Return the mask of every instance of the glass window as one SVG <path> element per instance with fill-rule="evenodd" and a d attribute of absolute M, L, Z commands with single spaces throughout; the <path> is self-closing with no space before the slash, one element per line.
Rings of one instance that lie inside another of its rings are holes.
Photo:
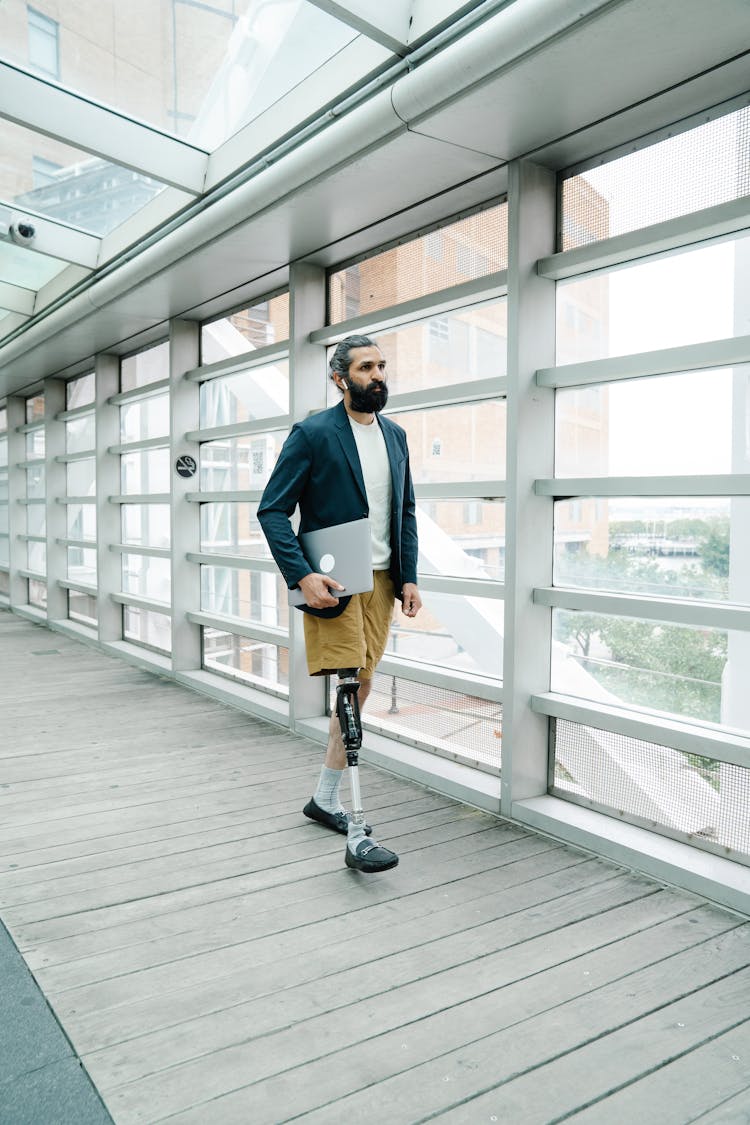
<path fill-rule="evenodd" d="M 70 380 L 66 385 L 66 408 L 70 410 L 94 403 L 95 399 L 95 377 L 92 372 L 83 376 Z"/>
<path fill-rule="evenodd" d="M 260 489 L 264 487 L 275 464 L 286 436 L 286 431 L 275 431 L 265 434 L 257 434 L 203 443 L 200 447 L 200 490 L 213 491 Z"/>
<path fill-rule="evenodd" d="M 201 607 L 203 611 L 226 617 L 242 618 L 255 623 L 284 627 L 288 620 L 288 601 L 286 585 L 279 574 L 247 570 L 230 567 L 203 565 L 201 569 Z"/>
<path fill-rule="evenodd" d="M 697 720 L 720 723 L 722 719 L 722 680 L 727 664 L 729 635 L 726 630 L 701 628 L 586 612 L 555 609 L 553 613 L 553 651 L 551 690 L 598 702 L 645 708 Z M 747 683 L 748 669 L 745 665 L 744 678 Z"/>
<path fill-rule="evenodd" d="M 505 476 L 505 433 L 506 405 L 504 400 L 488 400 L 482 402 L 404 412 L 394 415 L 394 419 L 407 433 L 412 474 L 415 483 L 472 481 L 477 480 L 502 480 Z M 434 452 L 436 438 L 439 443 L 439 455 Z"/>
<path fill-rule="evenodd" d="M 29 64 L 34 68 L 56 79 L 60 77 L 59 62 L 59 27 L 58 22 L 27 6 L 29 47 L 28 52 Z"/>
<path fill-rule="evenodd" d="M 94 457 L 68 463 L 66 467 L 67 481 L 67 495 L 73 497 L 95 496 L 96 491 L 96 461 Z"/>
<path fill-rule="evenodd" d="M 67 453 L 73 453 L 95 451 L 95 417 L 93 413 L 71 420 L 65 423 L 66 441 L 66 449 Z"/>
<path fill-rule="evenodd" d="M 503 601 L 422 591 L 423 608 L 416 619 L 406 618 L 401 612 L 399 603 L 395 604 L 393 621 L 386 652 L 391 655 L 426 664 L 498 678 L 502 677 L 503 626 Z"/>
<path fill-rule="evenodd" d="M 571 501 L 556 502 L 554 584 L 569 587 L 630 593 L 659 597 L 690 598 L 750 604 L 750 572 L 744 565 L 738 529 L 750 526 L 750 497 L 721 498 L 642 498 L 583 499 L 577 514 Z"/>
<path fill-rule="evenodd" d="M 46 572 L 46 544 L 37 542 L 27 542 L 27 565 L 28 569 L 36 573 L 44 575 Z"/>
<path fill-rule="evenodd" d="M 556 434 L 555 473 L 561 477 L 571 476 L 717 474 L 738 471 L 746 472 L 744 442 L 733 441 L 733 416 L 742 416 L 750 382 L 750 365 L 733 369 L 714 369 L 615 382 L 602 386 L 557 389 L 555 401 Z"/>
<path fill-rule="evenodd" d="M 148 599 L 169 604 L 171 596 L 171 569 L 169 559 L 126 553 L 122 554 L 122 591 Z"/>
<path fill-rule="evenodd" d="M 204 382 L 200 388 L 200 427 L 205 428 L 286 415 L 289 410 L 289 365 L 285 360 L 271 365 L 257 368 Z"/>
<path fill-rule="evenodd" d="M 47 587 L 46 582 L 30 579 L 28 582 L 28 594 L 29 604 L 35 607 L 46 611 L 47 603 Z"/>
<path fill-rule="evenodd" d="M 169 493 L 171 481 L 168 448 L 138 451 L 125 454 L 121 456 L 121 482 L 123 495 L 132 494 Z"/>
<path fill-rule="evenodd" d="M 200 505 L 201 551 L 235 555 L 243 557 L 255 557 L 270 558 L 270 551 L 257 519 L 257 504 L 224 502 L 222 503 L 205 503 Z"/>
<path fill-rule="evenodd" d="M 165 653 L 171 653 L 171 618 L 167 615 L 142 609 L 138 607 L 123 606 L 123 635 L 125 640 Z"/>
<path fill-rule="evenodd" d="M 507 204 L 502 203 L 402 244 L 332 273 L 329 278 L 328 299 L 329 308 L 328 323 L 335 324 L 350 317 L 385 308 L 502 270 L 508 266 Z"/>
<path fill-rule="evenodd" d="M 26 511 L 27 515 L 27 534 L 35 536 L 46 536 L 46 505 L 42 504 L 27 505 Z"/>
<path fill-rule="evenodd" d="M 67 504 L 67 538 L 96 542 L 96 506 L 91 503 L 85 504 Z"/>
<path fill-rule="evenodd" d="M 122 443 L 134 442 L 169 435 L 170 423 L 168 394 L 150 396 L 139 401 L 123 404 L 120 409 L 120 438 Z"/>
<path fill-rule="evenodd" d="M 7 469 L 8 463 L 8 440 L 6 436 L 0 436 L 0 469 Z"/>
<path fill-rule="evenodd" d="M 206 365 L 247 353 L 289 338 L 289 293 L 284 293 L 218 320 L 203 325 L 201 329 L 201 363 Z"/>
<path fill-rule="evenodd" d="M 95 627 L 98 622 L 97 597 L 77 591 L 68 590 L 68 616 L 70 620 Z"/>
<path fill-rule="evenodd" d="M 289 654 L 287 648 L 266 643 L 255 639 L 213 629 L 204 629 L 204 668 L 246 683 L 283 690 L 288 689 Z"/>
<path fill-rule="evenodd" d="M 417 503 L 419 536 L 419 573 L 503 581 L 505 569 L 505 503 L 492 502 L 453 500 L 439 500 L 428 504 Z"/>
<path fill-rule="evenodd" d="M 735 199 L 748 192 L 750 170 L 747 159 L 750 141 L 750 108 L 744 108 L 564 180 L 562 186 L 562 249 L 570 249 Z"/>
<path fill-rule="evenodd" d="M 37 459 L 45 457 L 45 427 L 41 427 L 25 434 L 26 459 L 30 460 Z"/>
<path fill-rule="evenodd" d="M 67 577 L 71 580 L 97 585 L 97 558 L 95 549 L 86 549 L 68 546 L 67 551 Z"/>
<path fill-rule="evenodd" d="M 168 505 L 156 504 L 121 504 L 122 544 L 127 544 L 163 548 L 169 548 L 171 540 L 170 510 Z"/>
<path fill-rule="evenodd" d="M 683 251 L 603 274 L 557 283 L 557 364 L 561 365 L 721 339 L 749 329 L 735 329 L 735 320 L 746 320 L 748 301 L 741 273 L 736 264 L 750 253 L 750 235 Z"/>
<path fill-rule="evenodd" d="M 127 391 L 169 378 L 169 345 L 167 341 L 161 344 L 125 358 L 121 362 L 120 388 L 122 392 Z"/>
<path fill-rule="evenodd" d="M 390 395 L 504 376 L 507 372 L 507 303 L 504 299 L 493 303 L 456 311 L 390 331 L 378 333 L 373 336 L 386 359 L 389 391 Z M 332 405 L 340 399 L 340 393 L 330 383 L 329 396 Z"/>
<path fill-rule="evenodd" d="M 26 471 L 26 494 L 28 499 L 39 499 L 43 500 L 45 497 L 45 465 L 36 465 Z"/>

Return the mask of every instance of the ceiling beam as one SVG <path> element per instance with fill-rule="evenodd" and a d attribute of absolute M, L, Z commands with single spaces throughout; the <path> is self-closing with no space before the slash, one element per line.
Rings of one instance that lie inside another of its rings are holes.
<path fill-rule="evenodd" d="M 15 206 L 9 202 L 0 201 L 0 236 L 13 224 L 22 222 L 33 227 L 36 232 L 33 241 L 27 248 L 31 251 L 41 253 L 92 270 L 98 265 L 101 240 L 98 236 L 81 231 L 54 220 L 39 216 L 33 212 Z"/>
<path fill-rule="evenodd" d="M 207 153 L 161 132 L 4 62 L 0 62 L 0 116 L 101 158 L 197 195 L 203 191 L 208 159 Z"/>
<path fill-rule="evenodd" d="M 35 291 L 17 286 L 4 281 L 0 281 L 0 308 L 12 313 L 18 313 L 26 318 L 33 314 L 36 295 Z"/>
<path fill-rule="evenodd" d="M 409 53 L 408 38 L 411 5 L 410 0 L 388 0 L 387 4 L 379 0 L 317 0 L 310 0 L 316 7 L 390 50 L 401 57 Z"/>

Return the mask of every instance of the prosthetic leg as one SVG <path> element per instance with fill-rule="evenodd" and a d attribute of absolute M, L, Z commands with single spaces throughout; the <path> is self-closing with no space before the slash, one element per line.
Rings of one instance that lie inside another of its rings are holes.
<path fill-rule="evenodd" d="M 358 753 L 362 743 L 362 732 L 358 694 L 360 685 L 357 668 L 338 669 L 336 711 L 340 726 L 349 772 L 352 802 L 352 811 L 350 816 L 348 840 L 345 856 L 347 866 L 369 873 L 384 871 L 396 866 L 398 862 L 398 854 L 380 846 L 365 835 L 365 816 L 362 804 L 358 764 Z"/>

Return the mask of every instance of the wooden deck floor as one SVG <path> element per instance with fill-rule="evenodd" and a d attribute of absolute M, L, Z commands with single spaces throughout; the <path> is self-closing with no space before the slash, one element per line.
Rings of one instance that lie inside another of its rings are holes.
<path fill-rule="evenodd" d="M 343 867 L 343 839 L 305 821 L 300 812 L 319 769 L 320 748 L 0 610 L 0 914 L 118 1125 L 167 1121 L 193 1125 L 259 1125 L 297 1120 L 324 1125 L 361 1120 L 409 1125 L 422 1121 L 536 1123 L 750 1122 L 750 923 L 721 909 L 372 769 L 362 771 L 367 811 L 381 839 L 401 852 L 401 865 L 383 876 L 362 876 Z"/>

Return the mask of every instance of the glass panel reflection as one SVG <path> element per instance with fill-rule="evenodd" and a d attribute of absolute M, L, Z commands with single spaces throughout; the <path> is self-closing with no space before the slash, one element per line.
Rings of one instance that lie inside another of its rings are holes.
<path fill-rule="evenodd" d="M 505 504 L 500 502 L 483 502 L 479 500 L 447 500 L 429 501 L 419 500 L 417 506 L 419 537 L 419 573 L 503 581 L 505 570 Z"/>
<path fill-rule="evenodd" d="M 207 628 L 203 630 L 204 642 L 204 667 L 219 674 L 250 684 L 284 690 L 285 695 L 288 688 L 289 655 L 287 649 L 251 638 Z"/>
<path fill-rule="evenodd" d="M 68 421 L 65 428 L 66 436 L 66 452 L 71 453 L 87 452 L 95 450 L 95 417 L 93 413 L 79 418 Z"/>
<path fill-rule="evenodd" d="M 125 640 L 161 652 L 169 654 L 171 650 L 171 620 L 169 616 L 135 607 L 123 606 L 123 636 Z"/>
<path fill-rule="evenodd" d="M 162 602 L 169 605 L 171 596 L 171 568 L 169 559 L 150 557 L 127 553 L 122 554 L 122 591 L 155 601 Z"/>
<path fill-rule="evenodd" d="M 68 546 L 67 551 L 67 577 L 71 580 L 96 585 L 97 579 L 97 559 L 96 550 Z"/>
<path fill-rule="evenodd" d="M 387 650 L 388 654 L 427 664 L 498 678 L 502 677 L 504 602 L 485 598 L 467 597 L 422 591 L 423 607 L 416 619 L 406 618 L 401 612 L 399 603 L 395 603 L 394 614 Z"/>
<path fill-rule="evenodd" d="M 506 427 L 506 405 L 504 400 L 488 400 L 483 402 L 397 413 L 393 418 L 407 433 L 412 475 L 415 483 L 441 483 L 480 480 L 503 480 L 505 475 Z"/>
<path fill-rule="evenodd" d="M 156 504 L 133 505 L 124 503 L 121 508 L 122 542 L 128 544 L 164 548 L 169 548 L 171 540 L 170 510 L 168 505 Z"/>
<path fill-rule="evenodd" d="M 200 388 L 200 427 L 206 428 L 262 419 L 287 414 L 289 410 L 289 366 L 287 361 L 280 361 L 275 364 L 257 368 L 204 382 Z"/>
<path fill-rule="evenodd" d="M 134 355 L 126 357 L 121 361 L 120 390 L 124 392 L 168 378 L 169 374 L 169 342 L 164 342 Z"/>
<path fill-rule="evenodd" d="M 123 495 L 154 494 L 170 492 L 170 480 L 169 449 L 139 451 L 125 454 L 121 458 L 121 485 Z"/>
<path fill-rule="evenodd" d="M 93 373 L 88 374 L 71 380 L 66 384 L 66 407 L 69 411 L 95 402 L 95 377 Z"/>
<path fill-rule="evenodd" d="M 285 293 L 261 302 L 223 318 L 203 325 L 201 329 L 201 363 L 206 365 L 247 353 L 289 338 L 289 294 Z"/>
<path fill-rule="evenodd" d="M 66 467 L 67 483 L 67 495 L 74 497 L 94 496 L 96 492 L 96 461 L 94 457 L 68 463 Z"/>
<path fill-rule="evenodd" d="M 147 397 L 141 401 L 124 404 L 120 409 L 120 439 L 122 443 L 134 442 L 169 435 L 170 420 L 169 415 L 169 395 L 165 394 Z"/>
<path fill-rule="evenodd" d="M 98 622 L 97 597 L 77 591 L 68 590 L 68 616 L 70 620 L 95 627 Z"/>
<path fill-rule="evenodd" d="M 288 602 L 286 585 L 279 574 L 244 570 L 236 568 L 205 565 L 201 567 L 201 609 L 206 612 L 226 617 L 241 618 L 254 623 L 282 627 L 286 627 L 288 620 Z"/>
<path fill-rule="evenodd" d="M 202 443 L 200 447 L 200 490 L 205 491 L 223 491 L 263 489 L 275 464 L 286 436 L 286 431 L 274 431 L 266 434 L 258 434 Z"/>
<path fill-rule="evenodd" d="M 96 542 L 96 508 L 95 504 L 67 504 L 67 538 Z"/>
<path fill-rule="evenodd" d="M 257 504 L 224 502 L 200 504 L 201 551 L 250 557 L 271 558 L 270 551 L 257 519 Z"/>

